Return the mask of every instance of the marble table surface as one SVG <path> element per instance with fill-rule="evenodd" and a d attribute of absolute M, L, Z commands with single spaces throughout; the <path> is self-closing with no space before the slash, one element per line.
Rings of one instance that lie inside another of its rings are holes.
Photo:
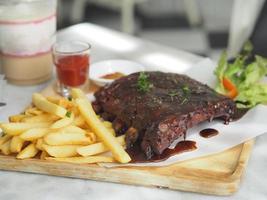
<path fill-rule="evenodd" d="M 219 199 L 248 200 L 252 199 L 263 200 L 267 200 L 267 135 L 266 134 L 257 138 L 245 173 L 242 180 L 239 190 L 232 196 L 222 197 L 162 189 L 102 182 L 69 178 L 17 172 L 0 171 L 0 200 L 27 200 L 31 199 L 46 200 L 71 200 L 75 199 L 80 200 L 95 199 L 99 200 L 104 199 L 150 200 L 161 199 L 183 199 L 210 200 Z M 116 58 L 131 59 L 156 68 L 159 65 L 166 63 L 173 66 L 184 66 L 198 62 L 203 58 L 181 51 L 179 51 L 147 41 L 142 40 L 97 26 L 87 23 L 70 27 L 59 32 L 57 36 L 59 40 L 66 40 L 81 39 L 86 40 L 93 45 L 92 56 L 92 62 L 105 59 Z M 31 100 L 31 94 L 46 87 L 50 82 L 34 86 L 16 86 L 9 84 L 5 87 L 3 99 L 8 104 L 4 107 L 0 107 L 0 121 L 5 121 L 9 115 L 19 113 Z"/>

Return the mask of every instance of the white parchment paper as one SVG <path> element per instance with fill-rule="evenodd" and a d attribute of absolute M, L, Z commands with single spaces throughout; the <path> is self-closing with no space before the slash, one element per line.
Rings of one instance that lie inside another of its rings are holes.
<path fill-rule="evenodd" d="M 225 125 L 220 121 L 205 122 L 198 125 L 193 128 L 189 129 L 187 133 L 187 140 L 191 140 L 196 141 L 197 145 L 197 149 L 193 151 L 175 155 L 164 161 L 160 162 L 152 163 L 121 164 L 109 163 L 101 164 L 99 165 L 107 167 L 126 166 L 164 166 L 172 164 L 177 162 L 209 155 L 221 152 L 258 136 L 267 132 L 267 106 L 262 105 L 258 105 L 258 106 L 250 110 L 244 117 L 237 121 L 229 124 Z M 204 59 L 199 63 L 195 64 L 195 66 L 190 66 L 186 69 L 180 70 L 176 68 L 175 72 L 173 68 L 170 69 L 166 68 L 154 69 L 167 72 L 169 71 L 173 72 L 182 73 L 186 74 L 195 79 L 202 82 L 207 84 L 212 87 L 214 87 L 215 79 L 213 72 L 216 64 L 209 59 Z M 205 128 L 213 128 L 221 132 L 216 136 L 209 138 L 204 138 L 199 135 L 199 131 Z M 92 101 L 92 93 L 90 98 Z"/>

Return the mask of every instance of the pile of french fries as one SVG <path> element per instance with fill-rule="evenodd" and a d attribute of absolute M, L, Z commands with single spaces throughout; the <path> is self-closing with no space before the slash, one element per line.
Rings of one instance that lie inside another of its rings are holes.
<path fill-rule="evenodd" d="M 0 123 L 0 127 L 3 133 L 0 139 L 0 150 L 3 155 L 15 155 L 17 159 L 38 158 L 45 160 L 51 160 L 75 163 L 86 163 L 115 162 L 126 163 L 131 160 L 124 148 L 125 142 L 124 135 L 116 137 L 111 122 L 102 120 L 94 111 L 91 104 L 81 90 L 77 89 L 72 89 L 72 99 L 68 99 L 61 97 L 45 97 L 38 93 L 33 94 L 32 99 L 32 106 L 26 109 L 24 113 L 9 117 L 9 123 Z M 108 155 L 109 150 L 112 154 Z"/>

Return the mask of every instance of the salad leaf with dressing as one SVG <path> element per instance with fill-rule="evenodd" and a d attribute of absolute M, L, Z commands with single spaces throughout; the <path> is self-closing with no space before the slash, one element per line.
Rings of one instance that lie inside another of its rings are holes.
<path fill-rule="evenodd" d="M 233 62 L 229 63 L 227 60 L 227 56 L 226 52 L 223 52 L 218 63 L 218 65 L 215 70 L 215 74 L 217 78 L 217 83 L 215 89 L 216 91 L 229 97 L 235 100 L 238 108 L 250 108 L 262 103 L 267 103 L 267 84 L 266 80 L 267 70 L 267 59 L 257 55 L 254 58 L 252 62 L 249 62 L 249 58 L 251 58 L 251 54 L 252 46 L 249 42 L 244 47 L 244 48 L 240 55 L 237 56 Z"/>

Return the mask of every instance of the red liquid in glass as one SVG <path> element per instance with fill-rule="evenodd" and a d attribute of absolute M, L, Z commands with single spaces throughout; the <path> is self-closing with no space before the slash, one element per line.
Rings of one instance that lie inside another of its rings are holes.
<path fill-rule="evenodd" d="M 88 55 L 73 55 L 71 56 L 66 56 L 58 59 L 56 65 L 57 72 L 58 78 L 60 82 L 67 86 L 75 87 L 83 85 L 86 81 L 88 76 L 89 64 L 90 60 Z"/>

